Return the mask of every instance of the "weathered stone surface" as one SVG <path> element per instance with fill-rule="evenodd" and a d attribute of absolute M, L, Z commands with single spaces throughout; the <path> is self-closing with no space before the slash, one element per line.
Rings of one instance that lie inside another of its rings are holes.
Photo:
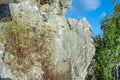
<path fill-rule="evenodd" d="M 56 32 L 56 33 L 53 38 L 54 47 L 51 47 L 54 53 L 53 62 L 56 68 L 57 67 L 61 72 L 70 71 L 72 74 L 72 80 L 84 80 L 87 73 L 87 69 L 89 65 L 91 60 L 95 53 L 95 48 L 94 48 L 91 27 L 85 18 L 84 18 L 79 21 L 78 21 L 74 19 L 65 19 L 64 15 L 69 7 L 71 2 L 71 0 L 48 0 L 48 3 L 47 3 L 40 5 L 34 0 L 25 0 L 18 3 L 9 3 L 11 15 L 16 15 L 16 18 L 22 21 L 35 21 L 39 21 L 39 25 L 38 23 L 37 25 L 33 22 L 33 25 L 37 27 L 41 25 L 40 24 L 46 24 L 51 26 Z M 36 76 L 40 78 L 42 76 L 36 71 L 40 71 L 42 69 L 37 67 L 33 70 L 33 73 L 30 72 L 30 75 L 24 75 L 22 79 L 20 78 L 22 80 L 28 80 L 28 76 L 32 75 L 32 77 L 34 76 L 35 78 L 34 74 L 38 74 Z M 2 73 L 1 71 L 0 75 Z"/>
<path fill-rule="evenodd" d="M 12 75 L 10 71 L 4 63 L 2 59 L 3 59 L 5 53 L 5 49 L 3 44 L 1 42 L 0 44 L 0 80 L 8 80 L 15 79 L 13 75 Z"/>
<path fill-rule="evenodd" d="M 66 70 L 72 70 L 73 77 L 72 75 L 73 80 L 84 80 L 86 73 L 87 75 L 87 71 L 86 71 L 88 66 L 89 66 L 91 60 L 94 55 L 95 49 L 93 45 L 92 33 L 91 32 L 90 26 L 86 20 L 85 18 L 84 18 L 79 21 L 79 22 L 73 19 L 68 19 L 67 22 L 68 26 L 69 25 L 68 29 L 67 27 L 65 27 L 58 31 L 58 33 L 55 37 L 55 43 L 58 50 L 56 50 L 56 59 L 54 60 L 57 66 L 59 66 L 59 70 L 60 69 L 65 71 Z M 63 62 L 63 60 L 66 60 L 66 62 Z"/>
<path fill-rule="evenodd" d="M 0 59 L 2 59 L 4 55 L 5 51 L 4 45 L 1 43 L 0 44 Z"/>

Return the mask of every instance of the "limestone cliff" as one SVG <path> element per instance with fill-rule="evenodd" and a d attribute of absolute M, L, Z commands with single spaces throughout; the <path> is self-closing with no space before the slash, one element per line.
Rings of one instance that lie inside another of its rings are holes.
<path fill-rule="evenodd" d="M 42 24 L 50 25 L 56 32 L 54 36 L 52 41 L 54 44 L 55 48 L 52 47 L 53 52 L 55 53 L 54 56 L 53 60 L 54 66 L 61 72 L 71 71 L 71 80 L 85 80 L 85 77 L 87 73 L 87 69 L 95 53 L 95 48 L 93 44 L 94 43 L 93 41 L 91 27 L 90 25 L 85 18 L 84 18 L 79 21 L 78 21 L 74 19 L 66 19 L 64 16 L 67 10 L 70 6 L 71 2 L 71 0 L 20 0 L 22 1 L 17 1 L 17 3 L 15 3 L 1 4 L 0 11 L 0 18 L 16 15 L 17 16 L 16 18 L 22 21 L 27 21 L 25 22 L 34 21 L 39 21 L 37 25 L 33 22 L 32 26 L 38 27 L 39 26 Z M 42 80 L 41 74 L 39 74 L 40 67 L 33 70 L 29 75 L 23 75 L 23 76 L 19 78 L 14 76 L 6 66 L 2 60 L 2 58 L 5 53 L 5 52 L 3 44 L 0 44 L 0 68 L 0 73 L 1 79 L 8 78 L 14 80 L 31 80 L 30 77 L 32 77 L 32 80 L 36 80 L 33 78 L 40 77 Z M 17 15 L 20 14 L 21 16 Z M 2 24 L 0 27 L 1 28 Z"/>

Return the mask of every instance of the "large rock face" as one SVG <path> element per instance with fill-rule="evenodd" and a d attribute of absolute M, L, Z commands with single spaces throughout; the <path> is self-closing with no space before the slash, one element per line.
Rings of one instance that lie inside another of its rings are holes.
<path fill-rule="evenodd" d="M 33 25 L 37 27 L 38 26 L 41 24 L 45 24 L 50 25 L 55 31 L 56 29 L 56 33 L 53 38 L 53 41 L 52 41 L 55 45 L 55 49 L 52 49 L 55 54 L 55 58 L 53 58 L 53 61 L 55 65 L 61 72 L 70 71 L 71 71 L 72 75 L 72 79 L 70 80 L 84 80 L 87 73 L 87 69 L 95 53 L 95 48 L 93 44 L 93 40 L 92 35 L 93 37 L 90 26 L 91 27 L 85 18 L 84 18 L 79 21 L 78 21 L 74 19 L 65 19 L 64 14 L 65 16 L 66 11 L 69 7 L 71 2 L 71 0 L 44 0 L 47 2 L 45 2 L 42 0 L 41 0 L 37 2 L 34 0 L 22 0 L 19 2 L 18 0 L 18 3 L 9 3 L 9 6 L 10 12 L 9 14 L 9 10 L 3 11 L 5 12 L 1 15 L 3 16 L 10 15 L 16 15 L 16 18 L 23 21 L 40 21 L 37 25 L 33 23 Z M 15 80 L 17 80 L 17 78 L 13 79 L 14 78 L 13 76 L 15 75 L 11 75 L 10 72 L 3 75 L 5 75 L 5 77 L 1 75 L 2 74 L 6 72 L 0 70 L 0 75 L 2 79 L 3 78 L 7 78 L 6 77 Z M 0 55 L 4 53 L 4 48 L 2 45 L 1 47 L 0 45 Z M 27 76 L 22 76 L 24 77 L 20 80 L 30 80 L 26 78 L 28 77 Z M 3 64 L 4 67 L 6 68 L 4 63 L 3 63 L 2 59 L 0 59 L 0 64 Z M 33 73 L 38 73 L 36 69 L 36 72 L 34 71 Z M 23 16 L 21 16 L 17 15 L 19 14 Z M 41 74 L 37 74 L 38 76 Z M 2 8 L 1 6 L 0 10 Z M 0 65 L 1 68 L 2 65 Z M 36 77 L 36 75 L 33 76 Z M 39 67 L 38 70 L 40 69 Z M 6 11 L 6 15 L 5 13 Z"/>

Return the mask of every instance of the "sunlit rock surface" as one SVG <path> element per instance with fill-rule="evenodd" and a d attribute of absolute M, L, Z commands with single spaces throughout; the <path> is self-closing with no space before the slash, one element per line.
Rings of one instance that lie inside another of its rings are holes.
<path fill-rule="evenodd" d="M 95 48 L 93 44 L 93 37 L 90 24 L 89 24 L 85 18 L 83 18 L 79 21 L 78 21 L 74 19 L 66 19 L 64 16 L 66 12 L 70 6 L 71 2 L 71 0 L 45 0 L 48 2 L 41 4 L 39 3 L 34 0 L 22 0 L 15 3 L 9 3 L 9 8 L 6 8 L 8 9 L 2 12 L 4 12 L 2 17 L 6 16 L 4 15 L 9 15 L 11 16 L 16 15 L 16 18 L 22 21 L 39 21 L 39 23 L 37 24 L 33 23 L 33 26 L 38 27 L 36 26 L 40 26 L 40 24 L 43 24 L 50 25 L 56 32 L 53 38 L 54 47 L 51 47 L 54 53 L 53 62 L 56 68 L 58 68 L 61 72 L 70 71 L 72 74 L 72 79 L 70 80 L 84 80 L 87 73 L 87 69 L 95 53 Z M 32 72 L 31 70 L 27 75 L 23 75 L 22 77 L 16 78 L 12 76 L 15 76 L 8 73 L 4 74 L 5 76 L 2 74 L 6 72 L 0 70 L 0 73 L 1 79 L 4 78 L 9 78 L 15 80 L 29 80 L 29 79 L 31 76 L 34 80 L 34 77 L 42 78 L 40 73 L 38 71 L 42 70 L 40 69 L 42 68 L 35 67 Z M 6 69 L 7 68 L 2 60 L 2 57 L 5 52 L 4 49 L 4 48 L 1 44 L 0 49 L 0 67 L 3 67 Z M 0 11 L 4 8 L 0 7 Z M 17 15 L 20 14 L 21 16 Z M 0 68 L 1 69 L 3 68 Z"/>

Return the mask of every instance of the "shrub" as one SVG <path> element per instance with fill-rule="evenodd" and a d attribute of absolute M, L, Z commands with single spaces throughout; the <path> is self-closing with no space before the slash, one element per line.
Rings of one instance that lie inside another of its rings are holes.
<path fill-rule="evenodd" d="M 34 61 L 32 61 L 32 56 L 35 52 L 35 55 L 37 55 L 37 60 L 39 60 L 42 64 L 43 66 L 46 61 L 47 63 L 49 52 L 49 46 L 52 36 L 52 34 L 55 32 L 50 28 L 51 27 L 46 25 L 41 26 L 41 28 L 30 27 L 29 24 L 26 24 L 22 22 L 18 21 L 12 21 L 10 22 L 5 24 L 2 30 L 3 36 L 4 36 L 3 41 L 3 42 L 5 45 L 6 51 L 13 55 L 14 57 L 14 59 L 12 59 L 18 63 L 11 66 L 11 68 L 16 69 L 22 70 L 22 72 L 26 72 L 27 71 L 34 65 Z M 13 64 L 11 63 L 14 61 L 10 61 L 8 62 L 5 63 Z M 17 66 L 14 66 L 15 65 Z"/>
<path fill-rule="evenodd" d="M 42 79 L 45 80 L 70 80 L 71 78 L 71 72 L 67 72 L 63 73 L 60 72 L 58 68 L 57 70 L 51 62 L 51 54 L 49 53 L 53 53 L 51 50 L 50 45 L 52 44 L 51 39 L 52 41 L 52 37 L 55 32 L 50 26 L 46 25 L 42 25 L 38 28 L 39 27 L 33 27 L 32 28 L 31 23 L 20 22 L 22 21 L 11 20 L 13 21 L 6 23 L 2 29 L 2 33 L 3 37 L 2 42 L 4 43 L 6 50 L 7 53 L 6 54 L 14 56 L 12 57 L 13 58 L 6 61 L 4 58 L 5 63 L 7 64 L 14 75 L 19 76 L 22 74 L 27 74 L 30 70 L 31 69 L 36 65 L 39 65 L 42 69 Z M 37 61 L 37 64 L 36 63 Z"/>

